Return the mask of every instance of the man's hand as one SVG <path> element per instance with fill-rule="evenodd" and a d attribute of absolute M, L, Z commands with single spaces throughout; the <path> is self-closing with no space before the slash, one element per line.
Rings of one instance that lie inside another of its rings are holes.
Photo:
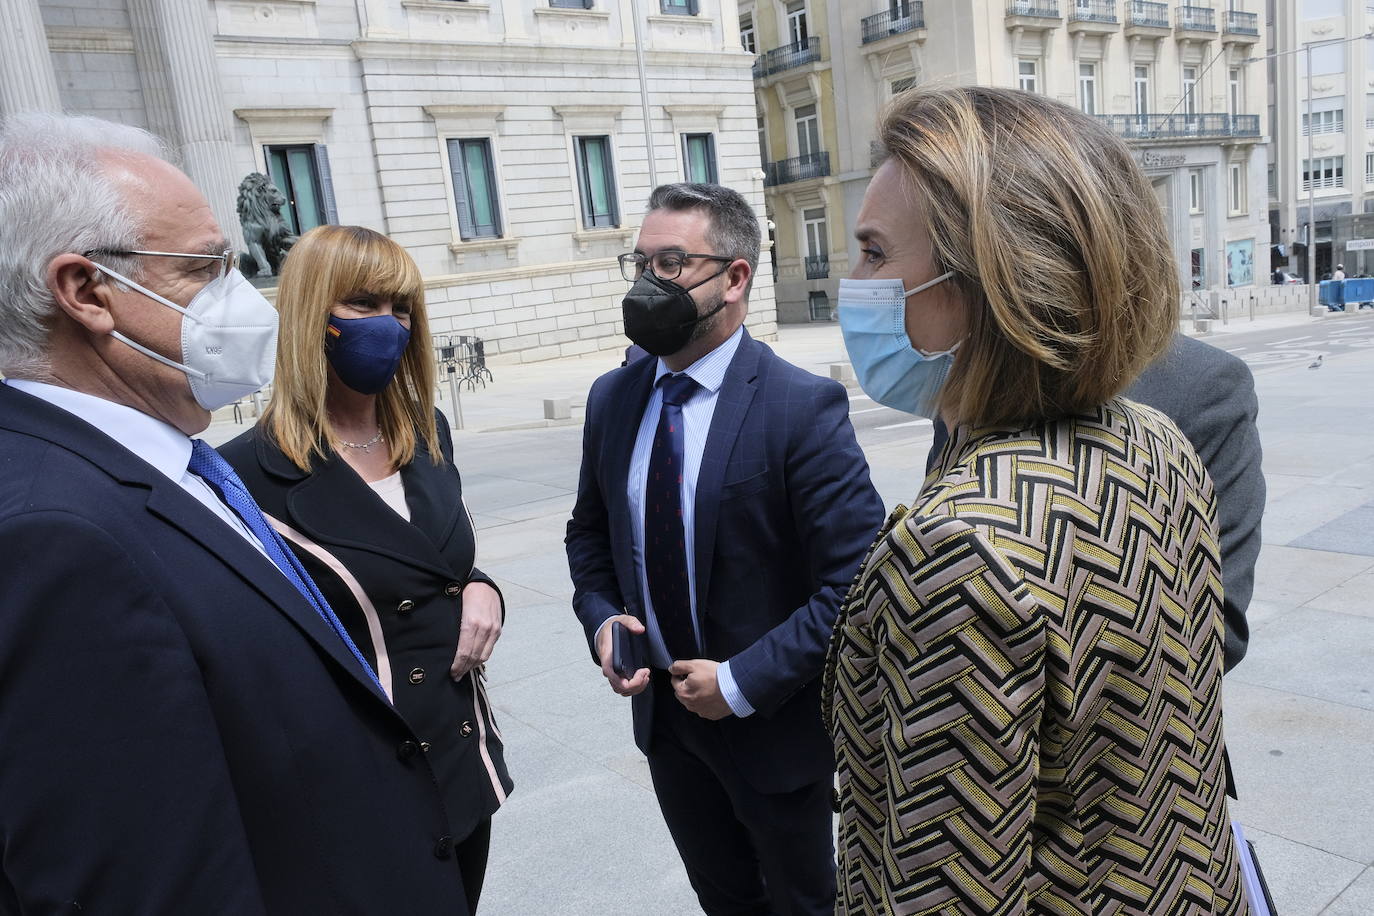
<path fill-rule="evenodd" d="M 450 673 L 454 680 L 460 679 L 472 669 L 488 660 L 502 631 L 501 599 L 499 593 L 486 582 L 472 581 L 462 590 L 462 611 L 459 640 L 455 657 Z"/>
<path fill-rule="evenodd" d="M 609 618 L 601 627 L 597 635 L 597 650 L 603 673 L 614 691 L 623 696 L 633 696 L 643 691 L 649 685 L 649 668 L 639 668 L 631 679 L 622 678 L 613 668 L 612 633 L 613 623 L 619 622 L 635 635 L 645 633 L 645 626 L 636 617 L 622 614 Z"/>
<path fill-rule="evenodd" d="M 690 711 L 709 720 L 718 720 L 732 714 L 732 710 L 720 690 L 717 678 L 718 662 L 706 659 L 676 660 L 669 670 L 677 699 Z"/>

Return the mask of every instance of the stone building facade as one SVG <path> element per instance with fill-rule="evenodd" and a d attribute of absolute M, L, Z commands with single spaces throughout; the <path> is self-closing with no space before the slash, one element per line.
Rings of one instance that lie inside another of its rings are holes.
<path fill-rule="evenodd" d="M 781 321 L 828 319 L 839 283 L 859 254 L 850 233 L 875 162 L 874 143 L 880 110 L 899 91 L 918 84 L 976 84 L 1026 89 L 1047 95 L 1099 117 L 1135 150 L 1164 207 L 1183 290 L 1214 291 L 1266 282 L 1270 239 L 1266 189 L 1268 163 L 1265 67 L 1261 61 L 1269 17 L 1248 8 L 1259 0 L 1193 0 L 1180 4 L 1134 0 L 789 0 L 740 0 L 742 44 L 755 50 L 759 127 L 766 173 L 768 215 L 776 226 L 777 298 Z"/>
<path fill-rule="evenodd" d="M 481 335 L 489 356 L 527 361 L 622 347 L 619 301 L 626 288 L 614 258 L 631 247 L 650 191 L 650 147 L 658 181 L 712 179 L 740 190 L 763 213 L 763 176 L 758 160 L 751 57 L 740 48 L 737 0 L 17 0 L 17 19 L 0 40 L 0 113 L 35 108 L 96 115 L 152 130 L 168 139 L 226 227 L 236 234 L 235 189 L 248 172 L 267 172 L 288 196 L 287 219 L 300 232 L 322 222 L 362 224 L 386 233 L 408 249 L 424 273 L 434 332 Z M 776 330 L 770 269 L 766 250 L 751 299 L 750 328 L 766 338 Z M 636 52 L 637 32 L 644 59 L 646 99 L 641 97 Z"/>
<path fill-rule="evenodd" d="M 1374 4 L 1357 0 L 1267 0 L 1273 25 L 1269 34 L 1267 67 L 1273 94 L 1271 101 L 1275 154 L 1269 181 L 1270 216 L 1278 255 L 1287 258 L 1283 265 L 1306 279 L 1310 249 L 1314 276 L 1319 279 L 1341 263 L 1349 275 L 1374 272 L 1374 248 L 1367 247 L 1374 231 L 1374 183 L 1374 40 L 1368 37 L 1374 25 Z"/>

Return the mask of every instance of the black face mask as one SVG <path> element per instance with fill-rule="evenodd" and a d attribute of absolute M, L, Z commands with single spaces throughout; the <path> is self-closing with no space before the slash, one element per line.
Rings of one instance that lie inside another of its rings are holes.
<path fill-rule="evenodd" d="M 622 303 L 625 334 L 635 344 L 655 356 L 666 356 L 677 352 L 690 342 L 695 328 L 702 321 L 714 315 L 725 307 L 724 301 L 705 314 L 698 315 L 696 302 L 690 295 L 690 291 L 718 277 L 728 269 L 728 264 L 721 270 L 686 289 L 673 281 L 661 279 L 650 270 L 646 270 L 632 286 Z"/>

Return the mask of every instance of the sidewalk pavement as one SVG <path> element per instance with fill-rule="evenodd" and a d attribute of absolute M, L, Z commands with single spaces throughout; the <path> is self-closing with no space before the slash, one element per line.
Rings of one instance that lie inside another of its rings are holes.
<path fill-rule="evenodd" d="M 1232 807 L 1258 849 L 1283 916 L 1369 916 L 1374 913 L 1374 687 L 1374 456 L 1373 347 L 1329 355 L 1320 371 L 1277 366 L 1256 374 L 1268 500 L 1251 617 L 1250 654 L 1225 680 L 1226 729 L 1241 800 Z M 516 789 L 496 819 L 482 916 L 629 916 L 639 912 L 699 913 L 654 801 L 646 764 L 632 742 L 628 703 L 612 694 L 595 666 L 573 612 L 562 538 L 575 493 L 580 449 L 579 412 L 570 423 L 543 429 L 542 398 L 571 397 L 579 404 L 595 377 L 619 363 L 620 353 L 608 351 L 590 357 L 494 368 L 496 382 L 462 397 L 469 428 L 455 439 L 466 499 L 480 531 L 479 563 L 503 588 L 509 610 L 505 632 L 487 671 Z M 878 488 L 888 505 L 911 498 L 923 468 L 924 440 L 911 438 L 867 450 Z M 774 349 L 797 364 L 822 374 L 845 353 L 836 325 L 783 326 Z M 1330 321 L 1294 315 L 1212 325 L 1211 341 L 1220 345 L 1235 332 Z M 211 442 L 222 441 L 241 428 L 220 422 L 210 431 Z"/>

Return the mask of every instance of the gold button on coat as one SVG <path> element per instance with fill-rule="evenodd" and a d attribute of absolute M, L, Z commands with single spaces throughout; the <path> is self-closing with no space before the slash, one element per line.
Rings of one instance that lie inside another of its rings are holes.
<path fill-rule="evenodd" d="M 455 582 L 453 582 L 446 585 L 444 590 L 446 595 L 450 597 L 456 597 L 462 592 L 462 584 Z"/>
<path fill-rule="evenodd" d="M 464 721 L 460 727 L 460 735 L 465 738 L 470 736 L 473 731 L 473 725 L 468 721 Z"/>
<path fill-rule="evenodd" d="M 424 669 L 418 667 L 411 670 L 409 674 L 409 680 L 411 684 L 417 685 L 423 682 L 425 678 L 425 673 Z"/>
<path fill-rule="evenodd" d="M 407 614 L 414 610 L 415 603 L 412 599 L 404 599 L 398 604 L 397 609 L 398 613 L 403 614 Z"/>

